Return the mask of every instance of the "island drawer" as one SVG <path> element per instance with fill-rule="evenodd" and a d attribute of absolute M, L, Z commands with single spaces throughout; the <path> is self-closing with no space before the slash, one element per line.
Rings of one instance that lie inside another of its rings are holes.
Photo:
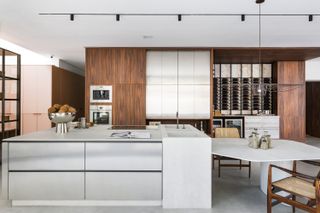
<path fill-rule="evenodd" d="M 86 170 L 119 171 L 119 170 L 132 171 L 143 170 L 141 171 L 150 170 L 155 170 L 162 171 L 162 143 L 118 143 L 86 143 Z"/>
<path fill-rule="evenodd" d="M 84 172 L 9 172 L 9 199 L 16 200 L 84 200 Z"/>
<path fill-rule="evenodd" d="M 162 200 L 162 172 L 86 172 L 86 200 L 91 200 L 147 200 L 151 201 Z"/>
<path fill-rule="evenodd" d="M 29 142 L 19 143 L 9 143 L 9 170 L 12 171 L 21 170 L 25 171 L 36 170 L 84 170 L 84 143 L 43 143 L 39 142 L 35 143 Z"/>

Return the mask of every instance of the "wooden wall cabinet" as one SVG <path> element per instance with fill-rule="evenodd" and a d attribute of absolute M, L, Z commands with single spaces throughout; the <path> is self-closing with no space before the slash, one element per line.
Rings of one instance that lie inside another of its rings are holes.
<path fill-rule="evenodd" d="M 304 142 L 306 138 L 306 103 L 305 80 L 305 61 L 279 61 L 274 64 L 274 68 L 276 80 L 278 84 L 277 96 L 276 101 L 276 112 L 280 117 L 280 138 L 286 139 L 290 139 Z"/>
<path fill-rule="evenodd" d="M 320 103 L 319 99 L 320 95 L 320 82 L 307 82 L 306 85 L 306 113 L 307 111 L 306 120 L 306 130 L 308 135 L 315 137 L 320 137 Z"/>
<path fill-rule="evenodd" d="M 142 48 L 86 48 L 86 64 L 85 103 L 85 109 L 87 119 L 89 119 L 90 94 L 90 85 L 113 85 L 112 110 L 113 125 L 145 125 L 146 121 L 146 108 L 145 104 L 146 94 L 146 50 Z"/>

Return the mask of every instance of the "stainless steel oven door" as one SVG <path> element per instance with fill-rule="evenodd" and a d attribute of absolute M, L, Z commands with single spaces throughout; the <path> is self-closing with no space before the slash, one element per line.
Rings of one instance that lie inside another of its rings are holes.
<path fill-rule="evenodd" d="M 111 117 L 111 112 L 92 112 L 93 122 L 95 124 L 101 124 L 110 125 L 111 123 L 110 119 Z"/>

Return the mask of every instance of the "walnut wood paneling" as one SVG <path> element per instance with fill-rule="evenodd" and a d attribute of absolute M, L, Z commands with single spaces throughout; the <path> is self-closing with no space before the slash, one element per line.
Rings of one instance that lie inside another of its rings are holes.
<path fill-rule="evenodd" d="M 84 101 L 85 103 L 84 94 L 84 89 L 85 81 L 84 76 L 79 75 L 65 70 L 54 66 L 52 66 L 52 103 L 65 104 L 69 104 L 77 109 L 77 117 L 81 117 L 84 116 Z"/>
<path fill-rule="evenodd" d="M 262 63 L 272 63 L 278 61 L 301 61 L 308 60 L 314 58 L 320 57 L 320 48 L 288 48 L 270 47 L 261 48 L 261 59 Z M 259 59 L 258 48 L 215 48 L 215 63 L 219 64 L 220 63 L 259 63 Z"/>
<path fill-rule="evenodd" d="M 290 139 L 300 141 L 305 141 L 306 131 L 306 123 L 305 119 L 306 115 L 305 78 L 305 61 L 280 61 L 275 64 L 276 79 L 278 83 L 277 101 L 276 103 L 277 105 L 276 112 L 280 117 L 280 137 L 284 139 Z"/>
<path fill-rule="evenodd" d="M 144 125 L 146 116 L 145 102 L 146 96 L 146 49 L 142 48 L 86 48 L 86 117 L 89 118 L 90 92 L 90 85 L 113 85 L 113 101 L 112 105 L 113 109 L 113 125 Z"/>
<path fill-rule="evenodd" d="M 320 95 L 320 82 L 307 82 L 306 85 L 306 130 L 308 135 L 315 137 L 320 137 L 320 103 L 319 99 Z"/>

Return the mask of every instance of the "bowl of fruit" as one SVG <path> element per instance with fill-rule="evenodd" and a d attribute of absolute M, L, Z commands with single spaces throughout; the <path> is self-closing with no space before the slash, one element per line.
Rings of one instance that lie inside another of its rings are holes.
<path fill-rule="evenodd" d="M 67 123 L 68 125 L 68 123 L 73 121 L 75 117 L 76 113 L 76 109 L 66 104 L 65 105 L 55 104 L 53 106 L 48 109 L 48 116 L 52 123 L 56 124 L 56 132 L 61 134 L 69 132 L 68 131 Z"/>

